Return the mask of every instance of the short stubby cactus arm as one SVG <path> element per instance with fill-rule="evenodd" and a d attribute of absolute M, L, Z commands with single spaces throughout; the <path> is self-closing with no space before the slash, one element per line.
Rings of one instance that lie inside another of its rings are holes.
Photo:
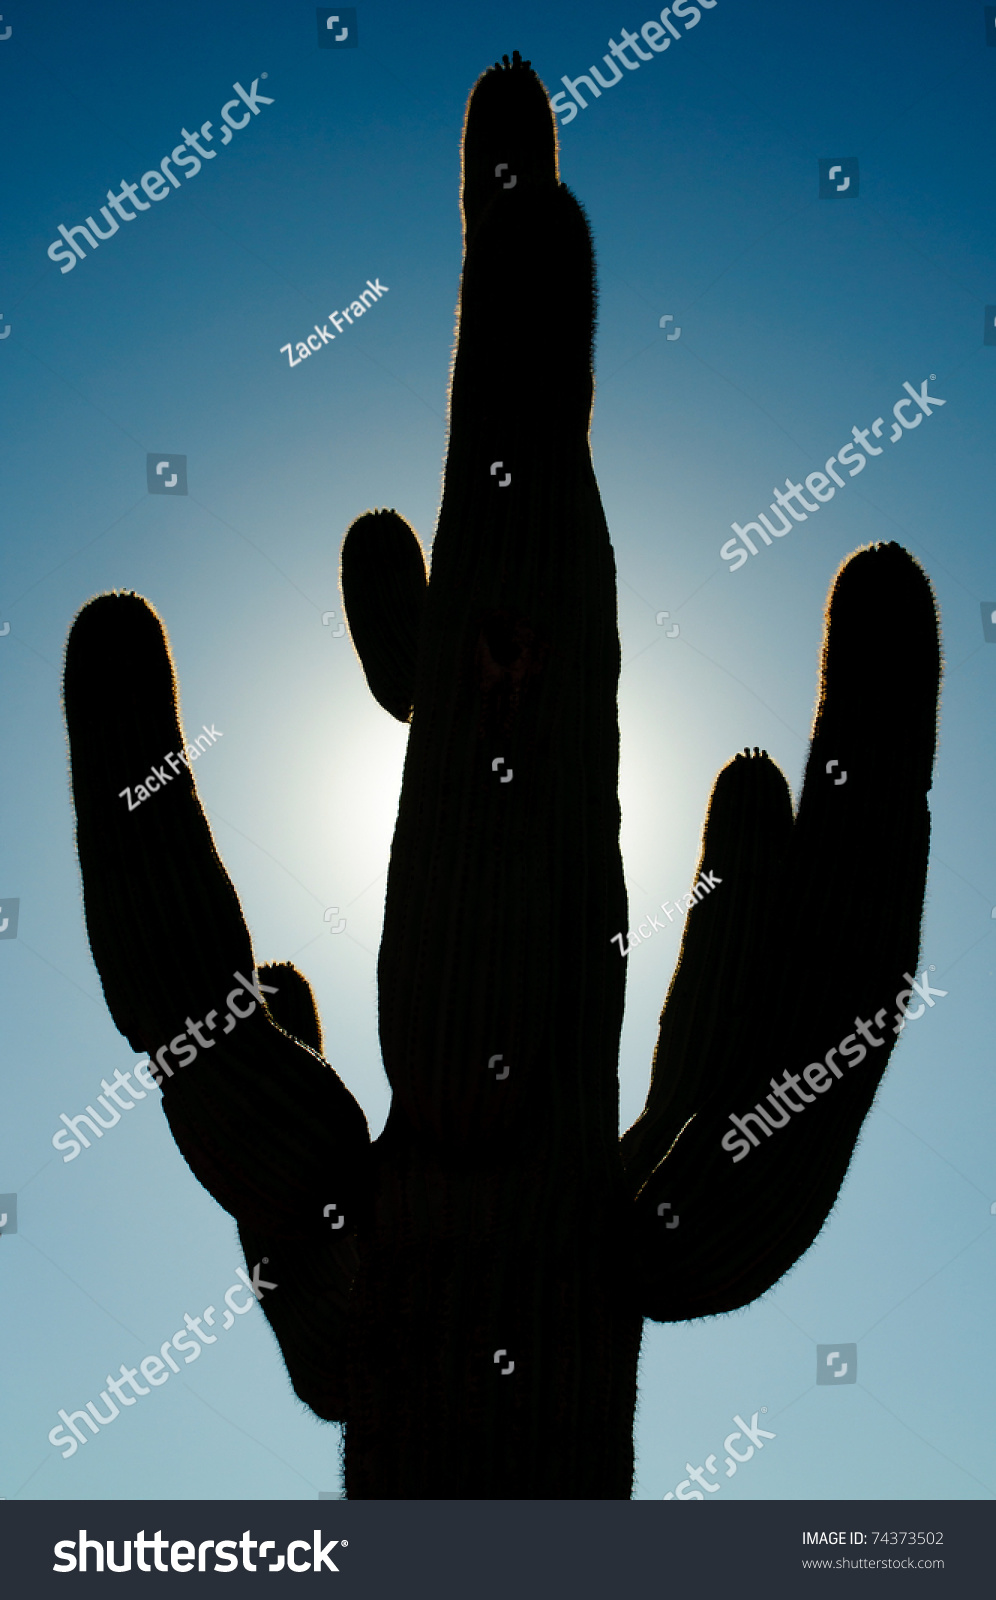
<path fill-rule="evenodd" d="M 188 766 L 165 758 L 185 750 L 175 678 L 164 628 L 150 605 L 135 594 L 112 593 L 91 600 L 76 618 L 67 643 L 64 693 L 87 931 L 111 1015 L 133 1047 L 149 1053 L 174 1135 L 193 1171 L 220 1203 L 242 1221 L 288 1237 L 304 1238 L 321 1224 L 320 1201 L 331 1179 L 345 1198 L 362 1193 L 369 1159 L 369 1133 L 361 1109 L 329 1064 L 273 1024 L 262 992 L 253 1000 L 255 957 L 236 894 L 215 848 Z M 125 793 L 158 768 L 169 772 L 134 810 Z M 196 1059 L 181 1067 L 178 1040 L 199 1035 Z"/>
<path fill-rule="evenodd" d="M 424 557 L 417 535 L 408 523 L 392 510 L 366 512 L 350 526 L 344 541 L 341 558 L 341 585 L 350 635 L 371 690 L 378 702 L 401 722 L 409 722 L 414 699 L 417 653 L 427 582 Z"/>
<path fill-rule="evenodd" d="M 821 691 L 799 810 L 793 823 L 785 784 L 766 757 L 739 758 L 719 776 L 707 821 L 700 871 L 713 871 L 723 882 L 690 912 L 680 961 L 664 1011 L 647 1108 L 621 1142 L 635 1208 L 641 1309 L 657 1321 L 700 1316 L 744 1305 L 775 1283 L 816 1237 L 837 1197 L 861 1126 L 896 1041 L 917 960 L 929 845 L 928 794 L 935 748 L 940 665 L 938 624 L 930 583 L 912 557 L 893 543 L 861 550 L 841 568 L 830 595 L 824 646 Z"/>

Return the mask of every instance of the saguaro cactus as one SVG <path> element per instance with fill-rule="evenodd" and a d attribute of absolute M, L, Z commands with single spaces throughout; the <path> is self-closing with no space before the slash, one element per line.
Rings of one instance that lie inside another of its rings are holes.
<path fill-rule="evenodd" d="M 164 1111 L 191 1170 L 238 1220 L 250 1268 L 265 1255 L 274 1289 L 263 1298 L 296 1391 L 321 1417 L 343 1421 L 349 1497 L 629 1497 L 637 1360 L 643 1318 L 677 1320 L 740 1307 L 771 1286 L 811 1243 L 831 1208 L 893 1041 L 894 1000 L 918 954 L 940 653 L 930 584 L 898 545 L 863 549 L 841 569 L 830 597 L 818 712 L 798 815 L 783 777 L 762 752 L 739 756 L 719 775 L 706 820 L 701 868 L 721 881 L 689 914 L 641 1119 L 619 1140 L 617 1062 L 626 966 L 611 936 L 628 925 L 619 843 L 617 685 L 620 664 L 613 557 L 589 454 L 595 273 L 584 213 L 558 178 L 555 122 L 541 82 L 517 56 L 482 75 L 469 100 L 463 147 L 464 265 L 443 499 L 428 582 L 418 537 L 394 511 L 366 513 L 347 532 L 341 578 L 352 638 L 376 699 L 410 729 L 379 958 L 380 1035 L 394 1100 L 384 1132 L 371 1143 L 361 1110 L 321 1054 L 321 1031 L 307 982 L 290 965 L 259 968 L 266 1004 L 211 1037 L 190 1065 L 163 1078 Z M 191 1019 L 220 1014 L 235 973 L 252 980 L 255 960 L 234 890 L 217 855 L 187 770 L 131 815 L 118 791 L 182 742 L 168 641 L 154 610 L 136 595 L 106 594 L 84 606 L 68 639 L 65 692 L 87 926 L 112 1016 L 132 1044 L 170 1065 L 169 1042 Z M 865 1062 L 798 1100 L 786 1123 L 735 1160 L 720 1139 L 785 1073 L 798 1074 L 885 1007 L 888 1024 Z"/>

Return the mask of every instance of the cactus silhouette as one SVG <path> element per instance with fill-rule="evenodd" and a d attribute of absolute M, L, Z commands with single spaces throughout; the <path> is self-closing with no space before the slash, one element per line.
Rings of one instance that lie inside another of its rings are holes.
<path fill-rule="evenodd" d="M 862 549 L 838 573 L 829 599 L 818 706 L 800 805 L 763 751 L 739 755 L 719 774 L 707 813 L 700 867 L 716 887 L 689 911 L 642 1115 L 620 1140 L 617 1069 L 626 965 L 612 936 L 628 926 L 619 839 L 617 686 L 620 666 L 614 561 L 589 454 L 595 278 L 585 215 L 558 176 L 555 120 L 541 82 L 517 55 L 483 74 L 470 96 L 463 139 L 464 260 L 444 488 L 428 582 L 418 537 L 394 511 L 367 512 L 350 527 L 342 551 L 342 589 L 352 640 L 376 700 L 410 728 L 379 955 L 380 1039 L 393 1097 L 384 1132 L 372 1143 L 362 1111 L 322 1055 L 322 1032 L 308 983 L 290 964 L 256 968 L 249 935 L 185 766 L 131 815 L 119 791 L 184 745 L 168 639 L 152 607 L 132 593 L 100 595 L 81 609 L 67 644 L 65 699 L 88 937 L 115 1025 L 158 1063 L 169 1127 L 194 1174 L 237 1220 L 250 1269 L 266 1255 L 268 1315 L 297 1394 L 321 1417 L 345 1423 L 345 1482 L 349 1497 L 629 1497 L 637 1363 L 643 1319 L 676 1320 L 730 1311 L 769 1289 L 809 1246 L 829 1214 L 894 1040 L 895 1000 L 916 960 L 926 871 L 940 657 L 933 592 L 918 564 L 895 544 Z M 866 1061 L 834 1073 L 834 1048 L 862 1022 Z M 750 1132 L 745 1153 L 723 1146 L 736 1115 Z M 192 1064 L 178 1067 L 183 1034 L 204 1039 Z M 818 1094 L 801 1072 L 828 1060 Z"/>

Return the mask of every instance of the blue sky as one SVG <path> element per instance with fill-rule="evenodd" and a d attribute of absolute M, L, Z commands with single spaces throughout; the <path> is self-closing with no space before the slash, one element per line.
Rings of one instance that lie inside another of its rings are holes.
<path fill-rule="evenodd" d="M 344 529 L 368 506 L 397 506 L 430 546 L 438 504 L 460 253 L 459 136 L 468 89 L 487 64 L 517 47 L 553 92 L 658 13 L 552 0 L 500 8 L 361 4 L 357 49 L 318 50 L 314 7 L 179 1 L 166 15 L 108 0 L 93 10 L 38 0 L 0 44 L 6 244 L 0 315 L 5 470 L 0 606 L 2 897 L 20 899 L 17 939 L 0 939 L 5 1050 L 0 1192 L 18 1194 L 18 1231 L 0 1246 L 4 1498 L 307 1498 L 341 1489 L 337 1433 L 297 1402 L 259 1307 L 67 1460 L 46 1440 L 61 1407 L 74 1411 L 238 1282 L 235 1224 L 191 1178 L 152 1094 L 71 1163 L 51 1148 L 54 1131 L 137 1059 L 110 1023 L 84 933 L 60 701 L 61 654 L 73 614 L 95 592 L 131 586 L 155 604 L 170 630 L 187 726 L 216 725 L 222 735 L 197 768 L 198 786 L 261 959 L 295 959 L 317 989 L 329 1056 L 379 1132 L 389 1101 L 377 1043 L 375 963 L 406 735 L 373 701 L 345 636 L 336 571 Z M 776 1436 L 714 1498 L 950 1499 L 996 1494 L 991 1346 L 994 1305 L 991 1018 L 996 874 L 992 844 L 994 647 L 984 642 L 979 605 L 996 597 L 991 478 L 995 348 L 983 345 L 985 307 L 996 302 L 992 161 L 996 48 L 987 47 L 982 4 L 718 2 L 694 27 L 577 114 L 561 132 L 561 173 L 588 211 L 600 269 L 593 450 L 619 571 L 622 843 L 633 921 L 688 889 L 713 776 L 744 745 L 766 747 L 797 792 L 807 746 L 826 593 L 841 559 L 867 541 L 896 538 L 922 560 L 939 596 L 946 661 L 922 960 L 946 994 L 900 1040 L 828 1227 L 786 1280 L 748 1311 L 706 1323 L 646 1327 L 641 1365 L 636 1496 L 660 1499 L 753 1411 Z M 944 402 L 810 519 L 734 573 L 718 551 L 788 477 L 803 477 L 927 378 Z M 217 156 L 63 274 L 48 245 L 151 167 L 208 120 Z M 674 927 L 631 955 L 620 1065 L 621 1127 L 638 1115 L 679 936 Z M 364 318 L 292 370 L 281 350 L 353 300 L 371 278 L 387 290 Z M 817 1344 L 857 1344 L 857 1383 L 816 1386 Z M 819 158 L 858 157 L 858 197 L 818 199 Z M 188 495 L 148 494 L 147 454 L 186 456 Z M 271 102 L 221 146 L 221 107 L 254 81 Z M 557 296 L 556 279 L 536 282 L 537 302 Z"/>

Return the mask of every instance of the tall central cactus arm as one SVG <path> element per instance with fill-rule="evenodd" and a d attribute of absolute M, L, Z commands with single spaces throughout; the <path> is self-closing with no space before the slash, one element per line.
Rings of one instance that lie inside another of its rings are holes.
<path fill-rule="evenodd" d="M 705 830 L 701 866 L 721 880 L 690 912 L 680 960 L 664 1012 L 647 1106 L 621 1143 L 636 1207 L 641 1309 L 658 1321 L 698 1316 L 742 1306 L 771 1286 L 814 1240 L 836 1198 L 860 1129 L 894 1044 L 915 972 L 929 845 L 928 793 L 935 747 L 940 655 L 937 619 L 929 581 L 907 552 L 892 544 L 861 550 L 839 572 L 828 607 L 820 697 L 798 815 L 793 819 L 788 786 L 766 755 L 740 756 L 717 779 Z M 781 1126 L 765 1134 L 759 1107 Z"/>
<path fill-rule="evenodd" d="M 350 631 L 375 696 L 411 728 L 389 875 L 379 971 L 381 1044 L 394 1095 L 390 1124 L 450 1152 L 521 1129 L 525 1144 L 554 1130 L 583 1166 L 596 1144 L 611 1149 L 617 1141 L 616 1052 L 625 978 L 608 938 L 626 917 L 618 838 L 616 685 L 619 666 L 613 557 L 589 454 L 594 287 L 591 244 L 581 207 L 558 179 L 554 117 L 541 83 L 517 56 L 482 76 L 470 98 L 463 147 L 464 262 L 443 497 L 427 591 L 418 540 L 394 512 L 368 513 L 351 526 L 341 555 L 343 592 Z"/>
<path fill-rule="evenodd" d="M 625 973 L 610 938 L 627 920 L 619 842 L 617 688 L 620 661 L 613 557 L 589 450 L 595 297 L 592 247 L 582 208 L 558 178 L 555 117 L 540 81 L 516 55 L 482 75 L 468 102 L 462 156 L 465 249 L 443 494 L 427 588 L 417 539 L 394 512 L 368 513 L 350 528 L 342 553 L 343 594 L 353 640 L 377 700 L 411 727 L 388 880 L 378 975 L 382 1056 L 394 1092 L 389 1120 L 375 1147 L 377 1202 L 350 1303 L 354 1343 L 346 1479 L 349 1495 L 393 1494 L 626 1496 L 632 1480 L 632 1422 L 640 1328 L 622 1259 L 628 1203 L 619 1151 L 617 1062 Z M 521 1375 L 492 1377 L 503 1348 Z M 394 628 L 407 607 L 412 619 L 403 638 Z"/>

